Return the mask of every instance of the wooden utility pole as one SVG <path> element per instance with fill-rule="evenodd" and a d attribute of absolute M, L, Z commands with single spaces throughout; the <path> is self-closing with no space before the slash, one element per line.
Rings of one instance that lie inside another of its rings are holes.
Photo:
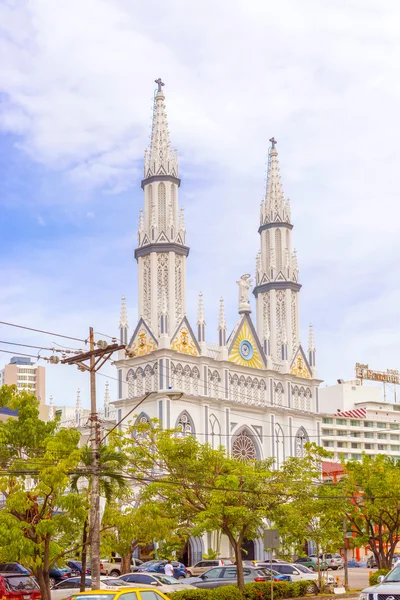
<path fill-rule="evenodd" d="M 100 425 L 97 411 L 96 400 L 96 373 L 112 355 L 116 351 L 125 348 L 125 345 L 112 344 L 108 345 L 104 342 L 99 343 L 99 348 L 95 349 L 94 335 L 93 328 L 89 327 L 89 340 L 90 348 L 88 352 L 65 359 L 61 362 L 64 364 L 77 364 L 79 369 L 83 371 L 87 370 L 90 374 L 90 398 L 91 402 L 90 425 L 90 439 L 92 458 L 92 462 L 90 470 L 91 480 L 90 506 L 89 521 L 89 541 L 91 549 L 91 584 L 92 590 L 96 590 L 100 589 L 100 501 L 99 484 L 100 466 L 99 461 L 100 439 Z M 85 364 L 86 360 L 90 364 Z"/>
<path fill-rule="evenodd" d="M 344 586 L 346 590 L 347 592 L 349 588 L 348 569 L 347 547 L 348 546 L 347 537 L 347 520 L 345 515 L 343 518 L 343 529 L 344 543 L 343 541 L 344 547 Z"/>

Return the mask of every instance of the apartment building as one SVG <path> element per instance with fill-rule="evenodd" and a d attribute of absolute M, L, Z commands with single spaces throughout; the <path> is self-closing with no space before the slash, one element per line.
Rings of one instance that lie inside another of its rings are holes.
<path fill-rule="evenodd" d="M 46 397 L 46 372 L 45 367 L 39 366 L 33 362 L 29 357 L 24 357 L 16 356 L 11 358 L 9 363 L 4 368 L 0 370 L 0 385 L 16 385 L 19 391 L 28 390 L 34 393 L 38 399 L 40 403 L 39 409 L 41 418 L 46 419 L 48 414 L 48 407 L 45 403 Z M 12 415 L 5 415 L 5 419 L 9 416 L 16 416 L 16 413 Z"/>
<path fill-rule="evenodd" d="M 385 401 L 381 388 L 377 386 L 362 386 L 360 380 L 340 383 L 320 390 L 320 410 L 325 414 L 322 419 L 322 428 L 321 432 L 322 444 L 326 449 L 334 453 L 334 460 L 347 459 L 361 460 L 363 452 L 372 456 L 379 454 L 384 454 L 400 461 L 400 404 Z"/>

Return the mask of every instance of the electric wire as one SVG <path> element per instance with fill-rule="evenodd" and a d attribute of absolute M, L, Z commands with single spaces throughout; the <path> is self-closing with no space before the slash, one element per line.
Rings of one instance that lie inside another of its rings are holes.
<path fill-rule="evenodd" d="M 0 325 L 4 325 L 8 326 L 27 330 L 45 334 L 48 335 L 54 335 L 54 336 L 72 340 L 82 342 L 86 344 L 87 340 L 66 335 L 47 331 L 26 326 L 24 326 L 7 322 L 0 321 Z"/>

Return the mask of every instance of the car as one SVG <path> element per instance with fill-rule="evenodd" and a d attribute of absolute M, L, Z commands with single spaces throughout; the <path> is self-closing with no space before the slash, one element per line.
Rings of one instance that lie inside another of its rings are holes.
<path fill-rule="evenodd" d="M 296 560 L 293 564 L 297 565 L 298 564 L 308 568 L 312 571 L 318 571 L 318 567 L 320 571 L 325 570 L 329 569 L 328 568 L 326 561 L 321 560 L 315 557 L 304 557 Z"/>
<path fill-rule="evenodd" d="M 118 591 L 108 590 L 90 590 L 72 595 L 68 600 L 145 600 L 171 600 L 165 594 L 148 586 L 141 585 L 136 587 L 122 588 Z"/>
<path fill-rule="evenodd" d="M 326 553 L 328 554 L 319 555 L 319 558 L 315 553 L 309 556 L 316 559 L 318 558 L 326 563 L 328 569 L 336 570 L 344 567 L 344 560 L 342 556 L 338 553 Z"/>
<path fill-rule="evenodd" d="M 166 560 L 155 560 L 153 561 L 149 561 L 146 563 L 144 563 L 138 568 L 136 572 L 141 572 L 145 571 L 155 573 L 165 574 L 164 568 L 168 561 Z M 186 567 L 181 563 L 176 561 L 172 561 L 172 565 L 174 570 L 174 577 L 177 579 L 182 579 L 188 577 L 188 571 Z"/>
<path fill-rule="evenodd" d="M 213 589 L 222 586 L 236 584 L 237 582 L 237 569 L 236 565 L 213 568 L 207 571 L 198 577 L 194 577 L 187 579 L 187 583 L 189 583 L 197 588 Z M 271 573 L 264 568 L 250 567 L 245 566 L 243 569 L 245 583 L 256 582 L 265 582 L 271 580 Z M 280 577 L 279 574 L 274 575 L 274 580 L 279 580 L 275 577 Z M 290 580 L 287 576 L 284 580 Z M 283 578 L 279 578 L 280 582 Z"/>
<path fill-rule="evenodd" d="M 233 561 L 230 559 L 217 559 L 209 560 L 203 559 L 205 560 L 200 561 L 193 565 L 187 568 L 187 573 L 191 576 L 197 576 L 203 573 L 209 569 L 213 567 L 223 566 L 233 564 Z M 251 561 L 243 561 L 243 565 L 244 564 Z M 254 566 L 253 564 L 248 566 Z"/>
<path fill-rule="evenodd" d="M 74 575 L 78 575 L 78 573 L 73 573 L 72 569 L 68 567 L 59 567 L 55 565 L 49 570 L 49 577 L 50 587 L 53 587 L 57 583 L 73 576 Z"/>
<path fill-rule="evenodd" d="M 77 560 L 68 560 L 66 564 L 72 571 L 74 576 L 77 573 L 82 573 L 82 562 Z M 89 575 L 91 574 L 91 571 L 90 566 L 86 566 L 85 573 Z"/>
<path fill-rule="evenodd" d="M 80 577 L 71 577 L 56 584 L 51 590 L 51 600 L 62 600 L 75 593 L 79 592 L 81 579 Z M 105 576 L 101 576 L 100 581 L 100 589 L 116 589 L 124 587 L 130 587 L 130 584 L 121 581 L 117 578 L 113 578 Z M 85 577 L 85 586 L 90 588 L 91 584 L 91 577 Z"/>
<path fill-rule="evenodd" d="M 310 581 L 310 585 L 307 589 L 307 593 L 314 593 L 318 592 L 318 587 L 317 582 L 318 578 L 318 574 L 303 566 L 299 564 L 289 564 L 285 565 L 279 564 L 275 564 L 273 569 L 282 574 L 290 575 L 293 582 L 300 581 Z M 334 577 L 331 575 L 326 575 L 325 577 L 328 583 L 334 583 Z"/>
<path fill-rule="evenodd" d="M 359 596 L 358 600 L 368 600 L 374 598 L 381 600 L 386 600 L 391 597 L 394 598 L 398 598 L 400 594 L 400 565 L 393 568 L 386 576 L 379 576 L 377 585 L 366 587 L 368 588 L 363 589 Z"/>
<path fill-rule="evenodd" d="M 27 575 L 31 575 L 31 571 L 20 564 L 18 563 L 0 563 L 0 573 L 18 573 Z"/>
<path fill-rule="evenodd" d="M 347 564 L 348 568 L 359 568 L 366 567 L 367 565 L 367 563 L 362 561 L 358 561 L 354 558 L 353 558 L 347 561 L 349 562 Z"/>
<path fill-rule="evenodd" d="M 374 555 L 372 555 L 368 557 L 367 562 L 367 568 L 377 568 L 377 564 L 376 559 Z"/>
<path fill-rule="evenodd" d="M 29 574 L 23 573 L 2 573 L 0 576 L 0 597 L 4 600 L 41 600 L 41 592 L 36 579 Z"/>
<path fill-rule="evenodd" d="M 121 574 L 121 557 L 113 557 L 109 559 L 107 558 L 101 560 L 100 571 L 102 575 L 109 575 L 115 577 L 119 577 Z M 142 565 L 146 563 L 136 558 L 132 558 L 130 572 L 134 572 Z"/>
<path fill-rule="evenodd" d="M 183 580 L 178 580 L 173 577 L 156 573 L 138 572 L 123 575 L 118 579 L 130 584 L 143 584 L 155 586 L 161 591 L 165 593 L 169 593 L 186 589 L 195 589 L 194 586 L 187 583 Z"/>

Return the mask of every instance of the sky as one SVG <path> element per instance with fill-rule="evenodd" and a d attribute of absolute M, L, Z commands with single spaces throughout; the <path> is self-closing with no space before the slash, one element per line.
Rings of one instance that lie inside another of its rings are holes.
<path fill-rule="evenodd" d="M 204 294 L 208 341 L 216 341 L 219 298 L 224 296 L 229 329 L 237 322 L 237 279 L 245 272 L 254 273 L 258 246 L 259 204 L 264 193 L 269 137 L 276 136 L 284 193 L 292 199 L 293 246 L 297 248 L 302 288 L 300 301 L 302 341 L 306 346 L 310 321 L 314 324 L 318 374 L 325 385 L 352 378 L 356 361 L 379 370 L 399 367 L 400 305 L 398 166 L 400 161 L 399 128 L 400 84 L 398 69 L 400 57 L 400 5 L 394 0 L 337 0 L 334 4 L 313 0 L 204 0 L 200 3 L 123 0 L 1 0 L 0 15 L 0 320 L 84 339 L 93 325 L 97 339 L 117 335 L 121 295 L 126 295 L 131 333 L 137 320 L 137 271 L 133 253 L 136 244 L 144 150 L 149 141 L 155 78 L 163 77 L 171 141 L 178 150 L 181 181 L 179 201 L 184 208 L 190 253 L 187 265 L 188 318 L 195 325 L 199 290 Z M 47 365 L 47 401 L 52 394 L 55 405 L 74 404 L 78 386 L 87 407 L 89 380 L 73 366 Z M 52 347 L 54 343 L 80 349 L 81 343 L 0 325 L 0 348 L 18 354 L 18 347 L 6 346 L 5 341 Z M 108 377 L 113 398 L 116 393 L 115 370 L 110 364 L 97 378 L 100 403 Z M 0 367 L 12 356 L 0 351 Z"/>

